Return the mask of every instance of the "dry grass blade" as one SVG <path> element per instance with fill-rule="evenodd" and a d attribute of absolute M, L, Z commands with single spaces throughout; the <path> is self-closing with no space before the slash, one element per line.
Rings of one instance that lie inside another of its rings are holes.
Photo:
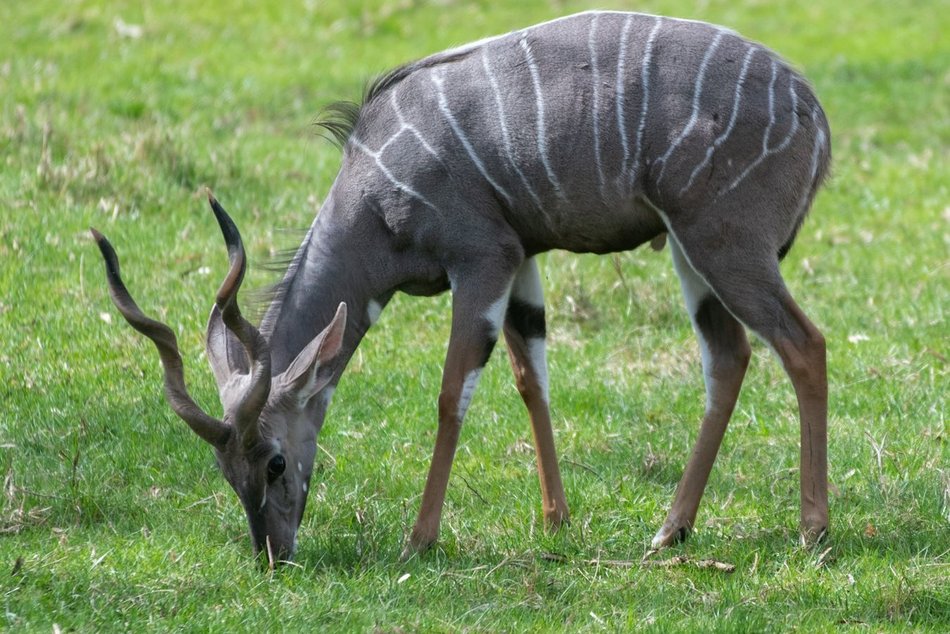
<path fill-rule="evenodd" d="M 268 561 L 268 567 L 269 571 L 274 571 L 275 567 L 275 560 L 273 551 L 269 535 L 267 535 L 265 539 L 266 545 L 266 550 Z"/>
<path fill-rule="evenodd" d="M 649 559 L 657 550 L 650 550 L 640 561 L 632 560 L 604 559 L 597 558 L 586 560 L 580 560 L 576 562 L 588 565 L 622 568 L 633 568 L 638 566 L 668 568 L 684 565 L 689 565 L 702 569 L 711 569 L 728 573 L 736 572 L 736 564 L 710 559 L 702 559 L 694 560 L 685 555 L 678 555 L 665 559 Z M 558 563 L 571 563 L 570 559 L 563 555 L 545 552 L 541 556 L 542 560 Z"/>

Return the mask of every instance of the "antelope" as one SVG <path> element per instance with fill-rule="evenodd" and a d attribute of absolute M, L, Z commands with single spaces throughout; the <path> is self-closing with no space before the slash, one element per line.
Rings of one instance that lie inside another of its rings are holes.
<path fill-rule="evenodd" d="M 255 552 L 290 559 L 308 494 L 317 437 L 340 376 L 363 337 L 396 292 L 426 296 L 452 290 L 452 322 L 438 403 L 438 425 L 434 450 L 417 517 L 403 556 L 426 550 L 437 540 L 444 499 L 461 426 L 482 371 L 502 330 L 517 386 L 528 411 L 535 446 L 544 520 L 553 529 L 569 520 L 551 426 L 542 286 L 536 256 L 551 249 L 606 254 L 666 239 L 700 349 L 707 401 L 698 436 L 666 519 L 651 543 L 657 549 L 685 538 L 694 526 L 698 506 L 738 396 L 751 353 L 746 328 L 760 337 L 781 361 L 797 395 L 800 418 L 800 522 L 803 539 L 817 541 L 828 529 L 826 445 L 827 391 L 825 339 L 791 297 L 779 269 L 830 166 L 830 140 L 827 119 L 810 85 L 773 52 L 724 28 L 700 22 L 633 13 L 594 11 L 565 17 L 435 54 L 392 70 L 370 85 L 361 104 L 337 103 L 317 123 L 343 146 L 340 170 L 320 210 L 282 278 L 258 328 L 243 318 L 236 299 L 247 263 L 238 228 L 213 197 L 210 202 L 228 246 L 230 268 L 210 314 L 205 345 L 224 411 L 222 419 L 207 414 L 187 395 L 177 343 L 169 327 L 142 315 L 121 281 L 116 255 L 104 236 L 92 230 L 105 259 L 112 299 L 130 324 L 155 342 L 163 364 L 165 391 L 173 410 L 214 448 L 219 466 L 245 508 Z"/>

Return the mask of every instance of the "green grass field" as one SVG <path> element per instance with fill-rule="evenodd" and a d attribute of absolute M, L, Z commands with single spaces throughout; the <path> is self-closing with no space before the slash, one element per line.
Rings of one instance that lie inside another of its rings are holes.
<path fill-rule="evenodd" d="M 644 249 L 611 258 L 553 253 L 541 258 L 548 303 L 553 416 L 573 523 L 556 535 L 544 534 L 528 421 L 502 351 L 496 349 L 467 418 L 447 498 L 441 541 L 435 549 L 404 564 L 397 559 L 417 508 L 435 435 L 436 400 L 449 323 L 449 298 L 396 298 L 365 340 L 341 382 L 325 426 L 296 564 L 268 575 L 253 561 L 241 505 L 215 467 L 212 452 L 164 404 L 155 349 L 126 325 L 110 303 L 90 224 L 109 235 L 123 260 L 123 273 L 142 306 L 177 328 L 192 392 L 212 413 L 220 410 L 203 349 L 205 318 L 227 263 L 221 238 L 202 194 L 210 186 L 241 227 L 251 258 L 250 287 L 275 280 L 260 265 L 297 242 L 333 181 L 340 155 L 310 125 L 321 106 L 338 98 L 358 98 L 365 80 L 393 65 L 454 45 L 593 6 L 582 2 L 368 2 L 236 3 L 113 2 L 0 2 L 0 547 L 0 627 L 16 631 L 268 631 L 828 631 L 950 630 L 950 432 L 947 414 L 950 286 L 950 73 L 950 10 L 944 0 L 813 3 L 746 0 L 602 2 L 596 4 L 721 22 L 781 52 L 812 80 L 834 130 L 835 171 L 782 268 L 792 291 L 829 339 L 831 539 L 813 550 L 798 546 L 798 421 L 792 386 L 764 346 L 756 342 L 751 367 L 690 541 L 663 554 L 732 563 L 733 574 L 689 564 L 645 567 L 638 564 L 662 520 L 696 434 L 704 400 L 699 355 L 668 255 Z"/>

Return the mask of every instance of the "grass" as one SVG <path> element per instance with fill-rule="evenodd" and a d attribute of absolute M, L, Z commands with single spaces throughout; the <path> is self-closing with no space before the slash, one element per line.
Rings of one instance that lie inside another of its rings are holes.
<path fill-rule="evenodd" d="M 252 563 L 243 513 L 206 448 L 164 404 L 153 349 L 122 322 L 109 303 L 98 255 L 85 229 L 93 224 L 112 238 L 123 258 L 125 277 L 143 305 L 177 328 L 193 394 L 213 411 L 217 393 L 202 353 L 204 318 L 227 260 L 201 191 L 210 185 L 243 229 L 252 260 L 250 286 L 273 280 L 258 264 L 297 241 L 331 184 L 340 156 L 309 127 L 319 107 L 335 98 L 356 98 L 365 79 L 406 59 L 587 7 L 580 2 L 339 2 L 199 4 L 35 1 L 0 4 L 0 476 L 0 626 L 18 631 L 205 630 L 481 631 L 946 630 L 950 627 L 950 456 L 947 419 L 950 198 L 946 176 L 950 122 L 950 15 L 941 1 L 804 3 L 644 1 L 636 9 L 722 22 L 780 51 L 806 72 L 826 106 L 834 132 L 835 171 L 783 268 L 793 292 L 829 338 L 832 538 L 814 551 L 797 545 L 797 423 L 794 395 L 779 367 L 759 344 L 691 539 L 670 553 L 735 563 L 734 574 L 690 566 L 621 568 L 604 560 L 639 560 L 662 519 L 697 431 L 703 401 L 698 352 L 667 255 L 645 249 L 611 258 L 552 253 L 542 259 L 548 297 L 553 413 L 573 524 L 554 536 L 543 533 L 527 419 L 500 350 L 493 356 L 466 421 L 437 549 L 401 565 L 397 557 L 416 510 L 434 438 L 436 401 L 449 319 L 448 298 L 396 298 L 364 342 L 341 382 L 324 432 L 296 565 L 269 576 Z"/>

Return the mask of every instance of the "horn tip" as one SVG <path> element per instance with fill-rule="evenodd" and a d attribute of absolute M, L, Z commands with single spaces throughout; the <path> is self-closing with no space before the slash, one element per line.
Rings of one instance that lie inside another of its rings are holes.
<path fill-rule="evenodd" d="M 216 215 L 224 211 L 219 202 L 213 194 L 209 187 L 207 191 L 208 201 L 212 209 Z"/>
<path fill-rule="evenodd" d="M 222 231 L 224 231 L 226 236 L 230 233 L 229 226 L 233 226 L 233 222 L 230 217 L 222 206 L 209 190 L 208 195 L 209 203 Z"/>

